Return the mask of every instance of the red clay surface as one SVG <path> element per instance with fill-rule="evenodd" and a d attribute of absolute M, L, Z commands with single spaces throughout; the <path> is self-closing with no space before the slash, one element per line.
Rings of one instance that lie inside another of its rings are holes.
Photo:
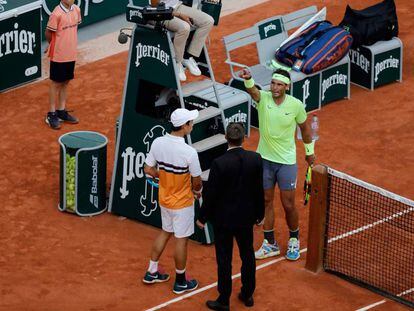
<path fill-rule="evenodd" d="M 0 95 L 1 108 L 0 181 L 0 197 L 2 204 L 0 219 L 0 310 L 145 310 L 177 297 L 171 292 L 172 282 L 153 286 L 144 286 L 140 280 L 147 266 L 151 241 L 156 236 L 158 229 L 106 213 L 92 218 L 82 218 L 58 211 L 59 135 L 74 130 L 97 130 L 109 138 L 108 153 L 108 183 L 110 179 L 113 165 L 115 119 L 120 112 L 127 54 L 123 53 L 76 69 L 76 78 L 70 86 L 69 106 L 82 121 L 78 126 L 64 125 L 61 131 L 52 131 L 42 121 L 47 108 L 48 81 L 35 83 Z M 414 2 L 407 0 L 396 0 L 400 25 L 400 37 L 404 43 L 404 82 L 387 85 L 372 92 L 351 86 L 351 100 L 338 101 L 325 107 L 319 112 L 321 137 L 316 149 L 319 162 L 414 200 L 412 180 L 414 173 L 414 107 L 413 54 Z M 304 258 L 295 263 L 282 261 L 258 271 L 255 310 L 354 310 L 382 300 L 382 297 L 326 273 L 315 275 L 304 270 Z M 223 82 L 229 80 L 229 68 L 223 64 L 225 57 L 221 38 L 273 15 L 284 14 L 315 3 L 320 8 L 327 5 L 328 19 L 335 23 L 341 21 L 345 8 L 345 1 L 302 0 L 304 1 L 271 1 L 247 10 L 224 17 L 213 31 L 210 52 L 217 80 Z M 202 246 L 192 242 L 189 247 L 188 271 L 199 280 L 201 288 L 216 281 L 214 247 Z M 192 310 L 204 308 L 205 300 L 217 297 L 214 288 L 172 305 L 165 310 Z M 287 230 L 279 201 L 275 199 L 276 209 L 276 235 L 284 251 L 286 246 Z M 302 207 L 301 190 L 297 196 L 301 219 L 302 248 L 306 246 L 308 209 Z M 161 262 L 168 272 L 174 272 L 172 258 L 173 242 L 167 248 Z M 303 147 L 298 145 L 299 178 L 298 185 L 302 185 L 304 172 Z M 237 310 L 245 308 L 235 298 L 241 284 L 238 278 L 233 287 L 232 307 Z M 407 310 L 403 305 L 388 301 L 374 310 Z M 258 133 L 254 130 L 245 147 L 253 150 L 257 144 Z M 352 7 L 361 8 L 377 2 L 349 0 Z M 256 57 L 252 49 L 239 59 L 253 64 Z M 235 249 L 234 274 L 239 272 L 240 263 Z M 255 243 L 259 247 L 262 237 L 261 231 L 257 227 Z"/>

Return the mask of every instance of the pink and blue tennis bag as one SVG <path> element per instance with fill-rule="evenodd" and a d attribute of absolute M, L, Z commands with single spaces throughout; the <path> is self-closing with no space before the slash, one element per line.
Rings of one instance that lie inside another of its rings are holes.
<path fill-rule="evenodd" d="M 348 52 L 352 44 L 353 39 L 350 33 L 341 27 L 334 26 L 328 21 L 320 21 L 312 24 L 301 32 L 297 37 L 287 42 L 277 50 L 275 56 L 278 61 L 292 68 L 297 71 L 301 71 L 306 74 L 314 73 L 332 65 L 342 59 Z"/>

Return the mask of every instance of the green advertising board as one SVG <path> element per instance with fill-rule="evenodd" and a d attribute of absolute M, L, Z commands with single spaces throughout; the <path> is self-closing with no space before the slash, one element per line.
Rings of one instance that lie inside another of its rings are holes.
<path fill-rule="evenodd" d="M 0 4 L 0 66 L 1 70 L 0 77 L 0 91 L 31 81 L 41 76 L 41 35 L 40 31 L 41 23 L 41 1 L 17 0 L 13 0 L 6 3 Z"/>
<path fill-rule="evenodd" d="M 248 101 L 232 106 L 225 109 L 224 112 L 225 118 L 224 127 L 227 128 L 228 124 L 232 122 L 241 123 L 242 123 L 245 129 L 246 133 L 247 136 L 249 132 L 249 112 L 250 114 L 249 107 L 250 103 L 251 102 Z"/>
<path fill-rule="evenodd" d="M 374 57 L 373 68 L 374 72 L 373 83 L 375 88 L 379 86 L 393 82 L 401 79 L 401 68 L 402 64 L 401 51 L 402 47 L 398 47 L 400 48 L 393 49 L 383 53 L 377 54 Z"/>
<path fill-rule="evenodd" d="M 320 97 L 321 77 L 320 72 L 311 76 L 307 76 L 307 77 L 301 80 L 292 83 L 290 93 L 292 96 L 302 101 L 305 106 L 307 112 L 319 109 L 320 107 Z"/>
<path fill-rule="evenodd" d="M 259 28 L 259 35 L 261 40 L 263 40 L 279 34 L 283 31 L 280 19 L 274 19 L 260 25 Z"/>
<path fill-rule="evenodd" d="M 156 226 L 160 228 L 160 210 L 158 206 L 158 188 L 146 182 L 144 171 L 144 161 L 154 139 L 167 133 L 170 127 L 166 119 L 158 118 L 155 108 L 155 98 L 159 96 L 163 89 L 176 89 L 177 87 L 167 34 L 138 26 L 134 31 L 130 48 L 123 108 L 121 116 L 113 178 L 111 190 L 110 208 L 112 212 Z"/>
<path fill-rule="evenodd" d="M 321 72 L 321 104 L 322 106 L 333 101 L 348 97 L 349 91 L 350 82 L 349 80 L 350 76 L 349 71 L 349 64 L 348 62 L 341 65 L 335 66 L 331 68 L 325 70 Z"/>
<path fill-rule="evenodd" d="M 350 49 L 349 53 L 351 65 L 351 79 L 352 83 L 359 85 L 365 88 L 371 89 L 372 85 L 371 86 L 372 66 L 372 55 L 369 49 L 362 47 L 358 47 L 354 49 Z"/>
<path fill-rule="evenodd" d="M 75 0 L 75 4 L 80 7 L 82 16 L 82 24 L 79 26 L 82 27 L 106 19 L 113 16 L 125 13 L 125 9 L 130 0 Z M 54 8 L 59 4 L 60 0 L 43 0 L 43 7 L 42 18 L 43 16 L 42 32 L 45 29 L 50 15 Z"/>
<path fill-rule="evenodd" d="M 148 182 L 144 172 L 144 162 L 154 140 L 170 131 L 171 127 L 169 120 L 171 112 L 185 104 L 180 87 L 177 83 L 174 56 L 174 50 L 169 32 L 149 26 L 136 26 L 131 39 L 122 110 L 118 133 L 114 167 L 108 211 L 161 228 L 161 218 L 158 197 L 158 185 Z M 191 238 L 202 243 L 212 243 L 213 237 L 210 224 L 202 230 L 195 226 L 194 233 Z M 194 125 L 194 135 L 190 135 L 192 139 L 199 134 L 203 135 L 209 125 L 202 122 Z M 195 217 L 197 217 L 200 202 L 195 201 Z M 200 162 L 203 162 L 203 156 L 208 152 L 202 152 L 200 156 Z M 219 150 L 221 155 L 226 150 Z M 212 152 L 218 152 L 216 147 Z"/>
<path fill-rule="evenodd" d="M 372 90 L 380 86 L 396 81 L 402 81 L 402 71 L 403 61 L 402 54 L 403 46 L 401 40 L 396 37 L 390 40 L 378 42 L 370 46 L 361 46 L 350 50 L 349 54 L 351 63 L 351 82 L 362 87 Z"/>

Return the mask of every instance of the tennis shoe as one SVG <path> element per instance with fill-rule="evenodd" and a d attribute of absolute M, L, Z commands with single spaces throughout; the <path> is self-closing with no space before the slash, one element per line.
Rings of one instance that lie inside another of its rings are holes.
<path fill-rule="evenodd" d="M 299 259 L 300 257 L 300 244 L 298 239 L 296 238 L 290 238 L 288 242 L 287 252 L 286 255 L 286 259 L 293 261 L 295 261 Z"/>
<path fill-rule="evenodd" d="M 183 61 L 182 62 L 185 67 L 189 69 L 190 73 L 195 76 L 200 76 L 201 74 L 201 72 L 196 61 L 195 61 L 193 57 L 189 57 L 188 59 L 183 59 Z"/>
<path fill-rule="evenodd" d="M 57 115 L 58 117 L 61 121 L 73 124 L 76 124 L 80 121 L 74 116 L 69 114 L 69 113 L 70 112 L 65 109 L 61 110 L 56 110 Z"/>
<path fill-rule="evenodd" d="M 185 81 L 187 80 L 184 67 L 183 67 L 182 63 L 177 63 L 178 71 L 179 80 L 184 82 Z"/>
<path fill-rule="evenodd" d="M 161 271 L 154 272 L 156 273 L 151 273 L 148 271 L 147 271 L 142 281 L 146 284 L 160 283 L 168 281 L 170 277 L 169 274 L 163 273 L 159 272 Z"/>
<path fill-rule="evenodd" d="M 263 259 L 279 255 L 280 254 L 280 250 L 278 245 L 276 244 L 278 243 L 272 244 L 270 244 L 265 238 L 260 249 L 255 252 L 255 258 L 258 259 Z"/>
<path fill-rule="evenodd" d="M 45 119 L 46 124 L 47 124 L 53 129 L 57 130 L 61 128 L 60 121 L 58 117 L 56 112 L 48 112 Z"/>
<path fill-rule="evenodd" d="M 192 291 L 196 289 L 198 286 L 198 282 L 194 279 L 190 280 L 186 280 L 186 283 L 182 284 L 175 282 L 173 289 L 173 292 L 176 294 L 181 294 L 188 291 Z"/>

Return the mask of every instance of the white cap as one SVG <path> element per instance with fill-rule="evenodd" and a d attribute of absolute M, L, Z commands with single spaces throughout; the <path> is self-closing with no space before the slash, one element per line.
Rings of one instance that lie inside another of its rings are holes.
<path fill-rule="evenodd" d="M 194 120 L 198 117 L 199 113 L 198 110 L 190 110 L 192 111 L 182 108 L 177 108 L 171 115 L 170 120 L 174 127 L 178 127 L 183 125 L 189 121 Z"/>

